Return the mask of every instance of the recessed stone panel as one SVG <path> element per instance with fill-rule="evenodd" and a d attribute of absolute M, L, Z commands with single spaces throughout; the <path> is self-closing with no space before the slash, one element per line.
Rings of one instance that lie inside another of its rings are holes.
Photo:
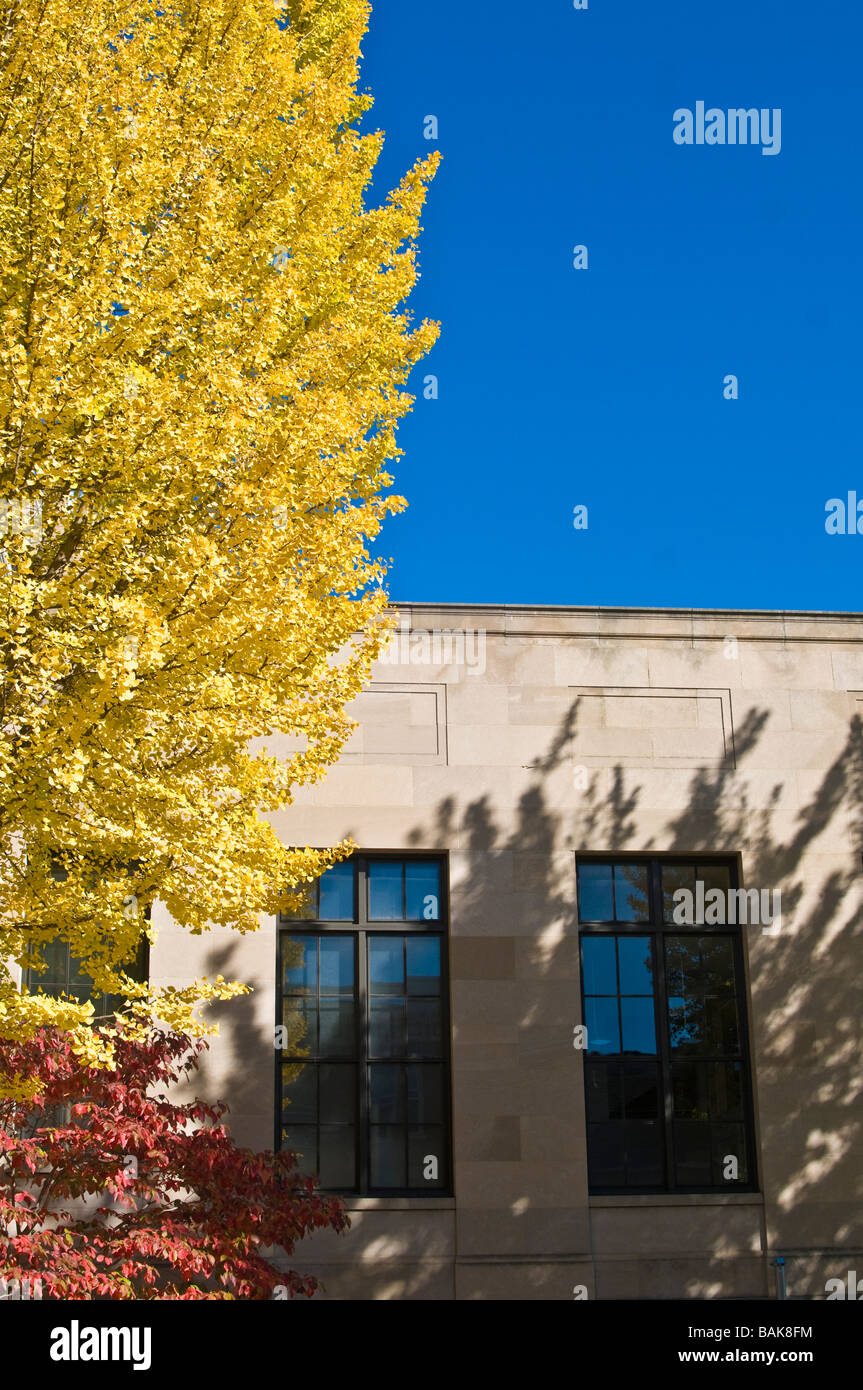
<path fill-rule="evenodd" d="M 590 766 L 612 764 L 623 767 L 712 768 L 733 768 L 735 763 L 730 689 L 718 688 L 668 688 L 646 687 L 569 686 L 576 703 L 571 750 L 572 760 Z"/>

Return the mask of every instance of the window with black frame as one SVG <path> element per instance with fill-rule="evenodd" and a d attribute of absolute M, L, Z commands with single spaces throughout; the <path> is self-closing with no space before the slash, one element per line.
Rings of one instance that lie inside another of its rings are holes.
<path fill-rule="evenodd" d="M 724 895 L 737 888 L 734 862 L 675 858 L 581 859 L 577 863 L 579 929 L 581 957 L 589 1182 L 591 1193 L 752 1191 L 756 1187 L 742 948 L 738 926 L 683 925 L 680 889 L 687 889 L 691 901 L 717 890 Z"/>
<path fill-rule="evenodd" d="M 39 956 L 47 967 L 44 971 L 28 970 L 27 975 L 27 990 L 36 993 L 41 992 L 54 999 L 65 995 L 79 1003 L 92 1002 L 95 1011 L 93 1020 L 96 1025 L 109 1022 L 123 1006 L 124 1000 L 120 995 L 106 994 L 94 991 L 92 977 L 81 969 L 81 961 L 72 953 L 68 942 L 55 938 L 39 947 Z M 149 943 L 143 934 L 137 949 L 122 968 L 135 982 L 146 982 L 148 977 Z"/>
<path fill-rule="evenodd" d="M 93 978 L 83 968 L 81 959 L 73 954 L 68 942 L 57 936 L 39 943 L 38 949 L 31 944 L 30 953 L 46 968 L 27 970 L 25 981 L 28 991 L 35 993 L 41 992 L 55 999 L 65 995 L 79 1003 L 92 1002 L 94 1009 L 93 1022 L 97 1025 L 110 1023 L 126 1002 L 120 994 L 106 994 L 95 990 Z M 145 983 L 149 976 L 149 941 L 143 931 L 137 946 L 122 964 L 121 969 L 136 983 Z M 61 882 L 68 877 L 63 851 L 51 851 L 51 877 Z M 131 876 L 139 867 L 138 861 L 125 861 L 125 872 Z M 131 893 L 123 902 L 137 906 L 137 899 Z M 112 860 L 104 866 L 114 872 L 118 866 L 118 861 Z M 152 909 L 148 904 L 144 910 L 144 917 L 149 922 Z M 99 875 L 99 866 L 95 864 L 91 872 L 94 879 Z"/>
<path fill-rule="evenodd" d="M 415 856 L 356 856 L 329 869 L 311 890 L 307 906 L 292 919 L 281 918 L 279 938 L 279 1090 L 277 1104 L 277 1146 L 297 1152 L 302 1172 L 317 1176 L 322 1190 L 356 1194 L 439 1195 L 450 1192 L 449 1087 L 446 969 L 446 898 L 442 860 Z"/>
<path fill-rule="evenodd" d="M 79 1003 L 92 1002 L 94 1009 L 93 1023 L 96 1027 L 111 1024 L 126 1002 L 121 995 L 95 992 L 93 978 L 81 968 L 81 960 L 71 952 L 69 943 L 56 937 L 40 945 L 39 956 L 47 967 L 45 971 L 27 970 L 26 975 L 26 986 L 29 992 L 36 993 L 41 992 L 50 997 L 57 998 L 65 995 Z M 145 984 L 149 975 L 149 941 L 143 933 L 138 947 L 123 967 L 132 980 Z M 37 1123 L 41 1126 L 65 1126 L 73 1122 L 71 1103 L 65 1103 L 40 1116 Z M 86 1125 L 86 1119 L 77 1119 L 74 1123 Z M 145 913 L 149 919 L 149 907 Z"/>

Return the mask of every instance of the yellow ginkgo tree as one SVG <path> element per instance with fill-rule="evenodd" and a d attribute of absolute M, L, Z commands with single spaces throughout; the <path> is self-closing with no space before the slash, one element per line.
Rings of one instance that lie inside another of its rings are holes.
<path fill-rule="evenodd" d="M 363 202 L 382 141 L 358 128 L 370 99 L 358 93 L 358 61 L 369 14 L 364 0 L 120 0 L 0 0 L 0 1014 L 0 1036 L 25 1036 L 46 1022 L 72 1032 L 75 1047 L 98 1056 L 90 1004 L 48 997 L 37 988 L 46 942 L 64 941 L 100 990 L 125 993 L 140 1012 L 178 1028 L 197 1027 L 199 1001 L 238 990 L 220 978 L 162 992 L 134 985 L 122 966 L 147 928 L 147 907 L 157 898 L 194 934 L 217 924 L 248 931 L 333 860 L 335 854 L 283 848 L 263 814 L 290 799 L 291 786 L 319 778 L 335 760 L 351 727 L 343 707 L 361 688 L 384 639 L 385 567 L 368 549 L 386 515 L 404 503 L 386 495 L 397 421 L 413 402 L 403 383 L 438 331 L 430 322 L 412 326 L 403 305 L 414 283 L 417 224 L 435 158 L 416 163 L 380 208 Z M 292 735 L 298 751 L 281 763 L 266 750 L 272 733 Z"/>

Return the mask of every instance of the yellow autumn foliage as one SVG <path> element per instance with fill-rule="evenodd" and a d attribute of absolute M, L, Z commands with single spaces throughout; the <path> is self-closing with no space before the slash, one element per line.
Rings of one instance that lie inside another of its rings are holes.
<path fill-rule="evenodd" d="M 134 986 L 120 967 L 148 927 L 146 909 L 157 898 L 193 934 L 217 924 L 249 931 L 344 851 L 285 850 L 264 814 L 289 800 L 291 787 L 319 779 L 336 758 L 351 727 L 343 708 L 362 688 L 384 636 L 385 566 L 369 549 L 386 515 L 404 504 L 386 493 L 398 419 L 413 403 L 403 384 L 438 332 L 431 322 L 413 326 L 403 305 L 414 283 L 417 224 L 435 157 L 417 163 L 380 208 L 364 206 L 382 136 L 358 130 L 370 99 L 357 95 L 359 48 L 369 19 L 366 0 L 212 0 L 204 6 L 169 0 L 3 0 L 0 4 L 0 815 L 0 1036 L 21 1036 L 48 1022 L 69 1031 L 83 1056 L 98 1057 L 90 1004 L 46 997 L 21 972 L 40 970 L 44 942 L 64 939 L 102 991 L 124 992 L 142 1016 L 200 1030 L 199 1004 L 242 989 L 220 978 L 166 991 Z M 281 763 L 265 749 L 273 733 L 293 735 L 300 750 Z"/>

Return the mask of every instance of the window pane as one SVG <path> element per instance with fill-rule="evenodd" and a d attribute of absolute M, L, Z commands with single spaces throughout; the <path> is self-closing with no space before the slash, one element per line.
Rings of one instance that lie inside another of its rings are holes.
<path fill-rule="evenodd" d="M 738 1053 L 741 1049 L 738 1021 L 738 1009 L 736 999 L 730 998 L 717 1002 L 718 1022 L 718 1029 L 721 1042 L 718 1051 L 728 1054 Z"/>
<path fill-rule="evenodd" d="M 370 990 L 371 994 L 385 994 L 404 993 L 405 988 L 404 971 L 404 937 L 400 936 L 391 937 L 375 936 L 369 940 L 369 960 Z"/>
<path fill-rule="evenodd" d="M 92 991 L 92 979 L 75 973 L 71 976 L 70 981 L 64 992 L 79 1002 L 85 1002 L 89 999 L 93 998 Z M 94 1006 L 97 1000 L 94 999 Z"/>
<path fill-rule="evenodd" d="M 579 920 L 583 922 L 596 921 L 612 921 L 614 916 L 613 906 L 612 867 L 608 864 L 594 864 L 587 863 L 579 865 L 577 870 L 579 909 Z"/>
<path fill-rule="evenodd" d="M 623 1118 L 623 1102 L 621 1080 L 622 1068 L 615 1064 L 587 1063 L 586 1070 L 587 1116 L 589 1121 L 617 1120 Z"/>
<path fill-rule="evenodd" d="M 617 992 L 615 953 L 615 938 L 610 936 L 581 936 L 581 953 L 585 995 L 599 994 L 612 995 Z"/>
<path fill-rule="evenodd" d="M 353 1000 L 347 1001 L 339 999 L 320 999 L 320 1035 L 319 1052 L 322 1057 L 336 1055 L 353 1058 L 355 1047 L 355 1014 Z"/>
<path fill-rule="evenodd" d="M 375 1057 L 403 1057 L 405 1052 L 405 1014 L 404 1001 L 400 999 L 378 999 L 371 1001 L 370 1016 L 370 1056 Z"/>
<path fill-rule="evenodd" d="M 618 1017 L 618 1002 L 616 998 L 586 997 L 585 1002 L 585 1017 L 588 1034 L 588 1044 L 587 1051 L 591 1053 L 620 1053 L 620 1039 Z"/>
<path fill-rule="evenodd" d="M 706 1065 L 694 1062 L 680 1063 L 673 1065 L 673 1112 L 676 1119 L 706 1120 L 709 1114 L 705 1080 Z"/>
<path fill-rule="evenodd" d="M 726 897 L 727 905 L 727 895 L 731 884 L 729 867 L 725 865 L 708 864 L 698 864 L 696 874 L 697 880 L 703 881 L 705 896 L 713 889 L 719 889 Z"/>
<path fill-rule="evenodd" d="M 443 1122 L 443 1068 L 438 1064 L 430 1065 L 408 1065 L 407 1070 L 407 1117 L 410 1124 L 417 1125 L 437 1125 Z"/>
<path fill-rule="evenodd" d="M 313 1063 L 284 1065 L 282 1071 L 282 1122 L 292 1127 L 299 1124 L 315 1124 L 318 1118 L 317 1093 L 317 1069 Z"/>
<path fill-rule="evenodd" d="M 317 936 L 283 936 L 283 987 L 286 991 L 302 993 L 307 992 L 316 992 L 317 984 Z"/>
<path fill-rule="evenodd" d="M 378 1064 L 369 1067 L 370 1101 L 369 1119 L 374 1124 L 403 1124 L 406 1118 L 405 1101 L 404 1067 L 397 1064 Z"/>
<path fill-rule="evenodd" d="M 623 1068 L 625 1111 L 627 1119 L 659 1119 L 660 1113 L 659 1068 L 655 1065 L 626 1064 Z"/>
<path fill-rule="evenodd" d="M 320 1160 L 319 1180 L 323 1189 L 354 1188 L 356 1181 L 356 1143 L 354 1127 L 346 1125 L 330 1126 L 321 1126 L 319 1136 Z"/>
<path fill-rule="evenodd" d="M 440 1001 L 434 1000 L 408 999 L 407 1004 L 407 1052 L 409 1056 L 427 1057 L 431 1058 L 442 1056 L 442 1034 Z"/>
<path fill-rule="evenodd" d="M 615 921 L 639 921 L 649 921 L 648 874 L 647 866 L 642 864 L 614 864 L 614 885 Z"/>
<path fill-rule="evenodd" d="M 290 920 L 307 921 L 314 921 L 317 917 L 318 880 L 295 885 L 291 891 L 301 900 L 295 907 L 287 909 L 284 913 L 284 917 Z"/>
<path fill-rule="evenodd" d="M 354 937 L 344 936 L 333 937 L 327 936 L 320 939 L 320 995 L 352 995 L 354 988 Z"/>
<path fill-rule="evenodd" d="M 675 1170 L 677 1183 L 682 1186 L 711 1186 L 711 1148 L 709 1123 L 690 1121 L 675 1121 L 674 1126 Z"/>
<path fill-rule="evenodd" d="M 697 937 L 683 937 L 665 936 L 666 976 L 668 994 L 679 995 L 686 990 L 689 977 L 696 972 L 698 957 Z"/>
<path fill-rule="evenodd" d="M 662 1128 L 658 1120 L 628 1120 L 625 1127 L 626 1143 L 626 1170 L 627 1186 L 662 1186 L 665 1182 L 664 1161 L 664 1148 Z"/>
<path fill-rule="evenodd" d="M 405 865 L 406 916 L 408 920 L 438 921 L 440 916 L 440 889 L 439 885 L 440 867 L 437 863 L 425 861 L 408 861 Z"/>
<path fill-rule="evenodd" d="M 315 1001 L 288 996 L 282 1000 L 282 1023 L 286 1031 L 284 1050 L 288 1054 L 300 1052 L 314 1055 L 317 1050 L 317 1006 Z"/>
<path fill-rule="evenodd" d="M 292 1126 L 282 1128 L 281 1148 L 294 1152 L 300 1173 L 306 1176 L 314 1176 L 317 1171 L 317 1135 L 314 1126 Z"/>
<path fill-rule="evenodd" d="M 712 1118 L 722 1120 L 743 1120 L 743 1082 L 742 1067 L 739 1062 L 714 1062 L 707 1065 L 710 1113 Z"/>
<path fill-rule="evenodd" d="M 322 875 L 319 884 L 319 908 L 318 915 L 320 920 L 342 920 L 351 921 L 354 917 L 354 864 L 350 861 L 343 861 L 333 866 Z"/>
<path fill-rule="evenodd" d="M 419 936 L 406 938 L 407 982 L 407 994 L 437 995 L 440 991 L 441 955 L 440 938 L 435 936 Z"/>
<path fill-rule="evenodd" d="M 408 1134 L 408 1183 L 409 1187 L 433 1190 L 444 1186 L 446 1179 L 444 1164 L 443 1130 L 441 1126 L 409 1127 Z"/>
<path fill-rule="evenodd" d="M 68 959 L 68 983 L 54 987 L 52 992 L 57 993 L 64 992 L 79 1001 L 84 1002 L 91 999 L 98 1014 L 103 1014 L 105 1010 L 105 1002 L 102 995 L 94 995 L 92 976 L 81 968 L 81 960 L 70 952 L 68 943 L 62 943 Z"/>
<path fill-rule="evenodd" d="M 735 988 L 735 982 L 732 943 L 728 936 L 701 936 L 697 938 L 699 948 L 698 983 L 701 988 L 732 994 Z"/>
<path fill-rule="evenodd" d="M 369 920 L 404 920 L 403 886 L 403 861 L 376 861 L 369 864 Z"/>
<path fill-rule="evenodd" d="M 351 1064 L 325 1063 L 319 1065 L 319 1094 L 320 1116 L 322 1123 L 338 1123 L 353 1124 L 356 1119 L 356 1068 Z"/>
<path fill-rule="evenodd" d="M 627 995 L 653 995 L 653 978 L 651 940 L 648 936 L 627 937 L 619 936 L 617 941 L 620 977 L 620 993 Z"/>
<path fill-rule="evenodd" d="M 588 1138 L 588 1159 L 589 1181 L 592 1186 L 621 1187 L 625 1186 L 625 1142 L 623 1122 L 607 1122 L 589 1125 Z"/>
<path fill-rule="evenodd" d="M 738 1008 L 736 1000 L 732 945 L 729 936 L 667 936 L 665 945 L 670 996 L 668 1001 L 670 1045 L 673 1049 L 690 1054 L 726 1054 L 738 1052 L 740 1046 Z"/>
<path fill-rule="evenodd" d="M 654 1005 L 652 998 L 623 996 L 621 1000 L 622 1050 L 626 1052 L 637 1052 L 651 1054 L 656 1052 Z"/>
<path fill-rule="evenodd" d="M 744 1129 L 742 1124 L 713 1124 L 711 1128 L 713 1179 L 717 1186 L 732 1187 L 736 1184 L 745 1183 L 749 1181 Z M 736 1177 L 734 1176 L 735 1168 L 728 1160 L 736 1159 Z"/>
<path fill-rule="evenodd" d="M 691 1004 L 687 1010 L 687 1001 L 678 996 L 668 998 L 669 1040 L 672 1049 L 688 1052 L 698 1051 L 702 1039 L 702 1034 L 696 1006 Z"/>
<path fill-rule="evenodd" d="M 370 1129 L 370 1182 L 372 1187 L 406 1187 L 406 1135 L 403 1126 L 372 1125 Z"/>
<path fill-rule="evenodd" d="M 46 971 L 32 974 L 35 988 L 41 986 L 46 993 L 51 987 L 65 989 L 69 964 L 69 946 L 67 942 L 55 939 L 41 945 L 39 956 L 49 967 Z"/>
<path fill-rule="evenodd" d="M 679 899 L 676 905 L 674 899 L 674 893 L 679 890 L 686 889 L 692 896 L 692 905 L 694 905 L 696 874 L 694 865 L 669 864 L 662 864 L 661 874 L 662 878 L 663 912 L 665 923 L 673 923 L 675 906 L 685 903 L 686 899 Z"/>

